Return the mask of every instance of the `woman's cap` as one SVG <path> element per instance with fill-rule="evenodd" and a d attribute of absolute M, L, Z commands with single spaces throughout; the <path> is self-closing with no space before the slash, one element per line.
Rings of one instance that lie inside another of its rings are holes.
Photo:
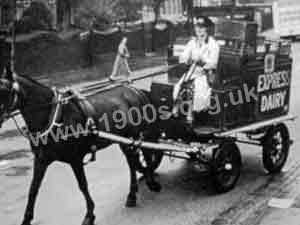
<path fill-rule="evenodd" d="M 194 25 L 201 27 L 203 27 L 208 28 L 214 25 L 214 23 L 207 17 L 197 17 L 199 18 L 194 18 Z"/>

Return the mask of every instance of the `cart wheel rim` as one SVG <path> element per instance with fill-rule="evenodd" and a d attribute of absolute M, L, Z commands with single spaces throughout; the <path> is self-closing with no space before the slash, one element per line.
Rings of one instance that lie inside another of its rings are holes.
<path fill-rule="evenodd" d="M 155 164 L 158 159 L 158 155 L 156 154 L 151 154 L 151 156 L 148 156 L 148 161 L 149 159 L 148 163 L 152 165 L 154 162 Z M 147 165 L 147 163 L 143 154 L 142 151 L 140 151 L 139 156 L 139 158 L 141 163 L 145 168 Z"/>
<path fill-rule="evenodd" d="M 142 167 L 145 168 L 147 167 L 147 164 L 144 156 L 142 151 L 139 151 L 139 161 Z"/>
<path fill-rule="evenodd" d="M 282 165 L 285 161 L 286 159 L 286 150 L 288 147 L 288 143 L 289 139 L 288 135 L 286 135 L 282 129 L 277 129 L 270 137 L 269 142 L 267 145 L 267 149 L 268 149 L 267 153 L 270 160 L 275 167 L 278 166 Z"/>
<path fill-rule="evenodd" d="M 270 157 L 274 165 L 279 164 L 280 164 L 283 158 L 283 147 L 282 136 L 281 132 L 277 131 L 272 138 L 271 142 L 271 146 Z"/>
<path fill-rule="evenodd" d="M 226 149 L 228 150 L 220 150 L 221 152 L 217 156 L 215 164 L 215 179 L 217 179 L 218 183 L 225 187 L 229 187 L 233 185 L 236 181 L 239 176 L 240 172 L 241 163 L 240 159 L 240 155 L 235 152 L 237 151 L 231 151 L 231 149 Z"/>
<path fill-rule="evenodd" d="M 162 154 L 157 152 L 148 152 L 147 159 L 147 161 L 143 152 L 144 151 L 139 151 L 139 160 L 140 166 L 142 169 L 151 168 L 149 169 L 154 170 L 159 166 L 162 159 Z"/>

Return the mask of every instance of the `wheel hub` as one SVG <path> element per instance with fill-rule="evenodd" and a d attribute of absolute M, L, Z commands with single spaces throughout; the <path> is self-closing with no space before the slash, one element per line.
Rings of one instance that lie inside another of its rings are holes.
<path fill-rule="evenodd" d="M 224 170 L 231 171 L 233 167 L 231 163 L 226 163 L 224 168 L 226 169 Z"/>

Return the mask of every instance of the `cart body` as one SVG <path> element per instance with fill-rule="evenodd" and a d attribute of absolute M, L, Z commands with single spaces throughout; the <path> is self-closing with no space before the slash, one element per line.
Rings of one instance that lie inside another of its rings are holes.
<path fill-rule="evenodd" d="M 224 131 L 283 116 L 288 114 L 289 108 L 292 64 L 291 51 L 291 43 L 285 40 L 270 40 L 257 37 L 257 25 L 252 22 L 228 20 L 219 20 L 215 27 L 215 38 L 220 42 L 220 53 L 217 71 L 213 74 L 211 86 L 212 90 L 211 103 L 209 109 L 196 115 L 195 128 L 205 127 L 208 129 Z M 152 82 L 151 97 L 157 108 L 166 105 L 172 110 L 173 103 L 172 94 L 174 85 L 180 78 L 184 74 L 179 74 L 175 69 L 168 71 L 168 82 Z M 168 59 L 169 65 L 176 65 L 178 62 L 178 57 L 184 45 L 188 41 L 179 40 L 179 44 L 175 43 L 171 49 Z"/>

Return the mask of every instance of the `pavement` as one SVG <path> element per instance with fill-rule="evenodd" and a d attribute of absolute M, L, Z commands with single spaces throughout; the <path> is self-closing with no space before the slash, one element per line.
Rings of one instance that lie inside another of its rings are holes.
<path fill-rule="evenodd" d="M 172 225 L 300 225 L 300 150 L 300 126 L 298 120 L 288 124 L 291 136 L 294 140 L 294 144 L 291 148 L 289 159 L 282 173 L 276 176 L 270 176 L 262 169 L 261 150 L 255 146 L 239 145 L 242 152 L 243 160 L 242 175 L 236 187 L 230 192 L 219 195 L 213 191 L 209 177 L 205 174 L 199 173 L 197 166 L 181 160 L 170 160 L 166 157 L 159 168 L 157 178 L 161 183 L 163 188 L 161 193 L 153 193 L 149 191 L 143 181 L 139 182 L 138 206 L 134 208 L 125 208 L 124 206 L 129 186 L 129 171 L 125 159 L 117 145 L 113 145 L 97 153 L 97 161 L 87 166 L 86 168 L 91 194 L 96 204 L 96 225 L 141 225 L 159 225 L 163 224 Z M 27 198 L 27 194 L 32 175 L 32 155 L 27 140 L 14 132 L 15 128 L 13 124 L 7 124 L 7 129 L 0 138 L 0 225 L 17 225 L 21 223 Z M 33 225 L 76 225 L 81 223 L 85 212 L 85 203 L 70 168 L 62 163 L 54 163 L 49 169 L 39 193 Z M 291 114 L 300 115 L 300 102 L 296 92 L 300 86 L 300 79 L 298 75 L 300 71 L 300 43 L 293 43 L 294 61 L 292 83 L 291 108 Z M 150 79 L 136 84 L 140 87 L 149 88 Z M 165 75 L 161 75 L 158 79 L 165 79 Z M 155 69 L 149 69 L 145 72 L 153 71 Z"/>
<path fill-rule="evenodd" d="M 108 78 L 111 74 L 114 62 L 116 55 L 115 53 L 108 53 L 106 54 L 101 54 L 95 55 L 95 65 L 91 67 L 82 68 L 77 68 L 74 70 L 62 71 L 64 72 L 47 73 L 37 76 L 33 77 L 45 85 L 59 87 L 83 84 L 83 83 L 97 81 Z M 146 71 L 151 71 L 151 69 L 166 65 L 167 60 L 167 56 L 165 51 L 159 51 L 149 57 L 144 55 L 138 52 L 134 52 L 132 57 L 128 58 L 128 63 L 131 70 L 136 73 L 143 73 Z M 119 73 L 122 74 L 122 71 Z"/>

